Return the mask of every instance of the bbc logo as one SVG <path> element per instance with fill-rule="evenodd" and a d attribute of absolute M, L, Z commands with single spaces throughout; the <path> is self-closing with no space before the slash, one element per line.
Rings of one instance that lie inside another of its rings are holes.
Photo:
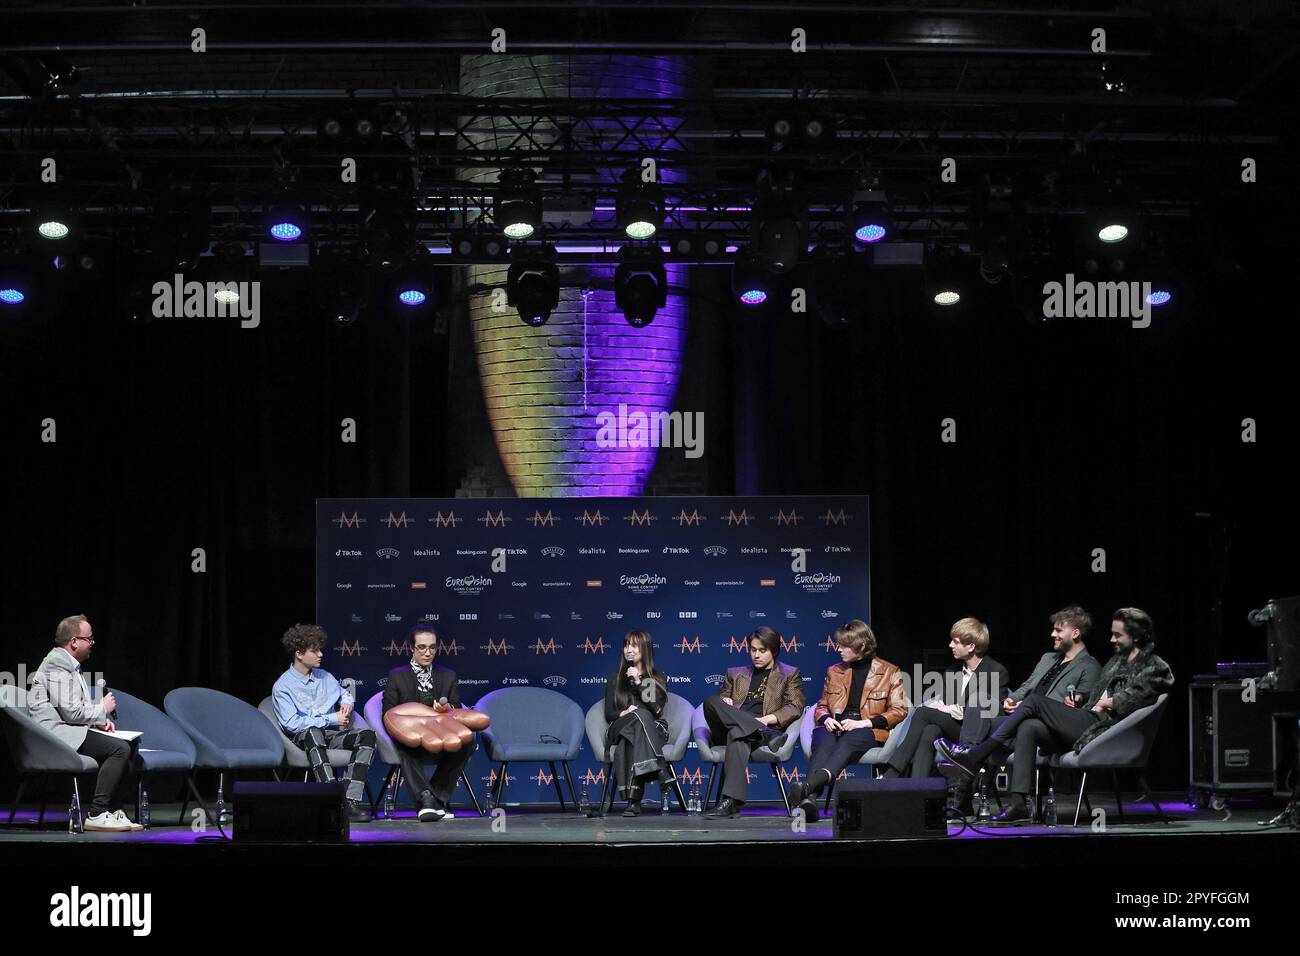
<path fill-rule="evenodd" d="M 679 619 L 693 619 L 697 618 L 698 614 L 696 611 L 680 611 L 679 614 Z"/>
<path fill-rule="evenodd" d="M 462 613 L 458 615 L 460 621 L 476 621 L 478 616 L 477 613 Z"/>

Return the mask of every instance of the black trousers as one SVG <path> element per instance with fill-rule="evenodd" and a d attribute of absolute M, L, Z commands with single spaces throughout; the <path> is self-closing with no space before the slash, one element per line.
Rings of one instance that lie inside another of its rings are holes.
<path fill-rule="evenodd" d="M 812 737 L 812 751 L 807 778 L 810 795 L 816 795 L 840 774 L 850 762 L 854 762 L 871 749 L 882 744 L 875 739 L 873 728 L 860 728 L 837 735 L 820 726 L 814 730 Z"/>
<path fill-rule="evenodd" d="M 1024 699 L 1016 711 L 996 728 L 987 742 L 971 753 L 976 759 L 985 760 L 1013 751 L 1015 755 L 1010 791 L 1026 795 L 1032 793 L 1038 749 L 1048 753 L 1064 753 L 1071 749 L 1080 735 L 1102 717 L 1091 710 L 1073 707 L 1033 692 Z"/>
<path fill-rule="evenodd" d="M 934 766 L 935 752 L 933 748 L 934 741 L 941 736 L 956 740 L 960 738 L 965 728 L 965 721 L 958 721 L 947 713 L 930 706 L 922 706 L 915 709 L 906 735 L 887 764 L 901 775 L 911 763 L 911 778 L 922 778 L 930 776 Z"/>
<path fill-rule="evenodd" d="M 713 695 L 705 700 L 702 710 L 710 731 L 710 738 L 715 744 L 725 741 L 723 796 L 742 802 L 747 798 L 747 767 L 753 750 L 762 746 L 779 731 L 762 723 L 749 712 L 725 703 L 720 695 Z"/>
<path fill-rule="evenodd" d="M 332 782 L 335 778 L 328 756 L 328 749 L 350 750 L 349 781 L 345 798 L 353 802 L 363 800 L 365 786 L 376 745 L 376 733 L 369 729 L 347 729 L 334 727 L 330 728 L 310 728 L 297 734 L 293 739 L 295 745 L 306 751 L 309 763 L 309 772 L 318 782 Z"/>
<path fill-rule="evenodd" d="M 88 815 L 94 815 L 121 808 L 120 792 L 127 779 L 134 760 L 139 739 L 130 742 L 88 729 L 85 740 L 78 749 L 77 753 L 90 757 L 100 763 L 93 800 Z"/>
<path fill-rule="evenodd" d="M 452 794 L 462 772 L 477 748 L 477 736 L 458 751 L 444 751 L 437 756 L 419 747 L 408 747 L 394 741 L 407 788 L 418 801 L 424 790 L 429 790 L 442 807 L 449 806 Z M 424 762 L 431 759 L 437 762 L 432 778 L 426 777 Z"/>
<path fill-rule="evenodd" d="M 667 761 L 663 751 L 668 741 L 668 727 L 665 719 L 656 717 L 646 707 L 638 707 L 630 713 L 619 717 L 607 728 L 606 751 L 611 761 L 615 777 L 628 800 L 642 800 L 645 783 L 656 779 L 663 783 L 668 781 Z"/>

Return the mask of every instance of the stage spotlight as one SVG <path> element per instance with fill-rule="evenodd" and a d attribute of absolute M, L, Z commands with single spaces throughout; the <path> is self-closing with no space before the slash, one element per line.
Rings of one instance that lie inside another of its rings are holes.
<path fill-rule="evenodd" d="M 795 268 L 808 245 L 808 220 L 807 207 L 795 191 L 791 175 L 773 169 L 765 171 L 759 199 L 754 210 L 751 231 L 750 251 L 755 261 L 771 271 L 780 274 L 788 273 Z"/>
<path fill-rule="evenodd" d="M 943 242 L 933 244 L 927 249 L 925 267 L 925 295 L 935 306 L 950 308 L 959 304 L 967 292 L 967 286 L 962 268 L 965 258 L 955 244 Z"/>
<path fill-rule="evenodd" d="M 429 279 L 430 266 L 427 254 L 421 254 L 416 256 L 400 269 L 394 284 L 397 301 L 406 307 L 415 308 L 425 305 L 431 299 L 432 289 Z"/>
<path fill-rule="evenodd" d="M 292 242 L 309 239 L 310 217 L 305 207 L 299 204 L 290 202 L 280 202 L 271 205 L 267 208 L 265 216 L 265 226 L 267 234 L 272 238 L 281 242 Z"/>
<path fill-rule="evenodd" d="M 332 115 L 328 115 L 321 118 L 318 123 L 318 137 L 331 142 L 339 140 L 343 133 L 343 122 L 338 116 Z"/>
<path fill-rule="evenodd" d="M 416 248 L 411 212 L 408 207 L 397 202 L 384 200 L 373 203 L 364 217 L 362 230 L 366 259 L 369 264 L 388 275 L 398 270 Z"/>
<path fill-rule="evenodd" d="M 376 138 L 380 132 L 381 126 L 376 117 L 367 112 L 354 113 L 351 119 L 352 132 L 359 141 L 368 142 Z"/>
<path fill-rule="evenodd" d="M 634 240 L 646 240 L 654 236 L 664 217 L 662 189 L 658 183 L 641 182 L 639 169 L 634 168 L 625 172 L 616 203 L 616 223 L 627 238 Z"/>
<path fill-rule="evenodd" d="M 528 169 L 509 169 L 501 172 L 499 179 L 501 187 L 498 191 L 494 211 L 494 220 L 505 235 L 512 240 L 525 240 L 530 238 L 542 227 L 542 205 L 540 193 L 536 186 L 533 172 Z"/>
<path fill-rule="evenodd" d="M 183 272 L 190 272 L 197 268 L 200 258 L 209 249 L 211 226 L 211 211 L 206 201 L 197 199 L 174 199 L 162 202 L 157 208 L 155 226 L 157 241 L 154 248 L 169 266 Z"/>
<path fill-rule="evenodd" d="M 39 204 L 33 211 L 34 229 L 42 239 L 57 242 L 68 238 L 75 226 L 73 214 L 68 206 L 62 203 L 49 202 Z"/>
<path fill-rule="evenodd" d="M 680 233 L 673 236 L 669 244 L 673 257 L 686 260 L 721 259 L 726 255 L 726 238 L 725 233 L 700 231 L 692 233 Z"/>
<path fill-rule="evenodd" d="M 1177 271 L 1172 260 L 1163 254 L 1154 257 L 1149 264 L 1135 269 L 1135 278 L 1151 283 L 1151 292 L 1145 296 L 1146 303 L 1153 308 L 1168 308 L 1178 303 L 1182 297 L 1183 288 Z"/>
<path fill-rule="evenodd" d="M 652 322 L 658 310 L 667 303 L 667 278 L 662 255 L 658 249 L 636 250 L 625 247 L 619 255 L 622 260 L 616 270 L 614 282 L 616 306 L 622 311 L 627 322 L 634 327 L 641 328 Z"/>
<path fill-rule="evenodd" d="M 740 303 L 749 306 L 758 306 L 767 302 L 772 286 L 770 278 L 746 249 L 736 253 L 736 260 L 732 272 L 732 283 L 733 291 Z"/>
<path fill-rule="evenodd" d="M 848 228 L 850 233 L 858 243 L 871 244 L 885 240 L 893 230 L 892 212 L 885 192 L 875 187 L 857 189 L 852 199 Z"/>
<path fill-rule="evenodd" d="M 554 262 L 554 250 L 549 248 L 542 251 L 532 251 L 519 255 L 509 268 L 507 276 L 507 303 L 516 307 L 521 321 L 530 326 L 537 327 L 545 324 L 559 303 L 560 272 Z"/>
<path fill-rule="evenodd" d="M 15 263 L 6 262 L 0 265 L 0 307 L 16 307 L 21 305 L 30 297 L 31 291 L 30 278 L 25 274 L 26 270 L 20 267 Z"/>
<path fill-rule="evenodd" d="M 452 233 L 449 243 L 451 258 L 468 263 L 499 261 L 505 257 L 507 250 L 504 242 L 497 234 L 475 231 Z"/>

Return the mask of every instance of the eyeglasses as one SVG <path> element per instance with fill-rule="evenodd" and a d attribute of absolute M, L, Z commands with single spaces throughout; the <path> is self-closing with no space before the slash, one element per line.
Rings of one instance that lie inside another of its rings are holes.
<path fill-rule="evenodd" d="M 418 652 L 432 652 L 436 649 L 436 645 L 416 644 L 418 645 L 414 645 L 414 650 Z"/>
<path fill-rule="evenodd" d="M 95 644 L 95 639 L 92 637 L 84 637 L 78 635 L 75 639 L 85 642 L 91 645 Z"/>

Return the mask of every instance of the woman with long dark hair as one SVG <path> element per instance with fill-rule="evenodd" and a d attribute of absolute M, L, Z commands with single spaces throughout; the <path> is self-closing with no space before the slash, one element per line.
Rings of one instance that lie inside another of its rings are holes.
<path fill-rule="evenodd" d="M 667 766 L 664 749 L 668 739 L 667 721 L 662 717 L 667 701 L 667 681 L 665 675 L 655 668 L 652 637 L 646 630 L 632 630 L 625 637 L 622 667 L 608 679 L 604 708 L 608 727 L 606 746 L 618 782 L 628 802 L 623 815 L 629 817 L 640 815 L 645 782 L 656 777 L 663 781 Z"/>

